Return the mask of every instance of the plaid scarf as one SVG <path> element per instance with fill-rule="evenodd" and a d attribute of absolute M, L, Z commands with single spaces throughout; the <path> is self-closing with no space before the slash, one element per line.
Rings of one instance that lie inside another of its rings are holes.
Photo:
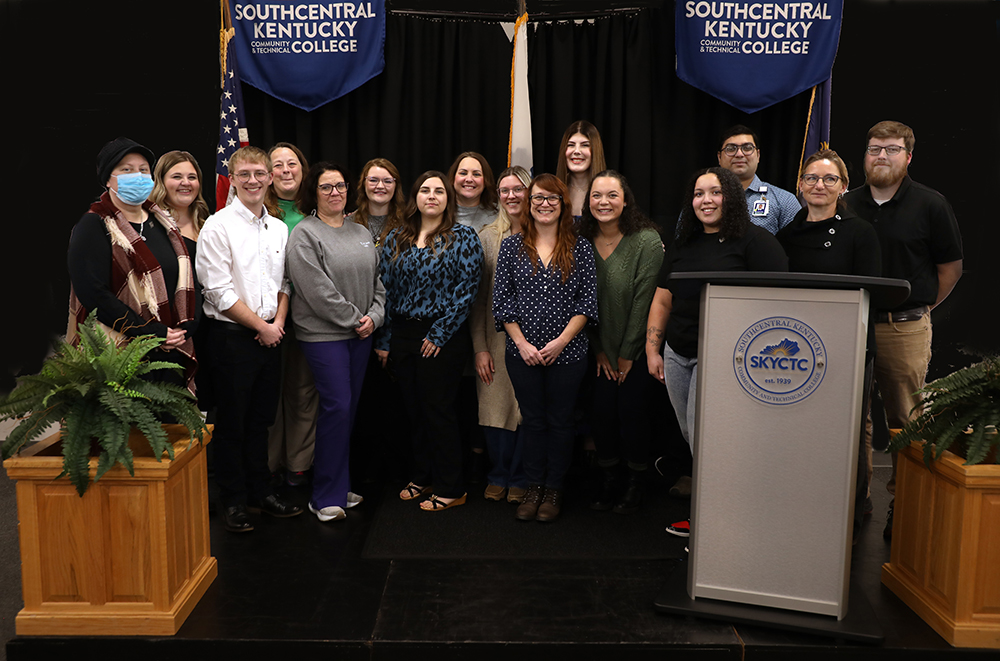
<path fill-rule="evenodd" d="M 178 278 L 172 306 L 160 265 L 140 235 L 112 202 L 109 193 L 105 192 L 98 201 L 91 205 L 90 211 L 102 218 L 111 241 L 112 249 L 111 277 L 109 287 L 116 297 L 146 320 L 159 322 L 173 329 L 194 318 L 196 302 L 192 264 L 181 234 L 172 218 L 148 199 L 141 207 L 154 219 L 166 228 L 169 239 L 178 260 Z M 184 366 L 188 389 L 194 394 L 194 375 L 197 369 L 192 337 L 188 335 L 184 343 L 172 350 L 184 357 L 179 362 Z M 77 326 L 86 319 L 88 312 L 77 298 L 71 285 L 67 342 L 78 343 Z M 105 327 L 110 337 L 117 342 L 128 341 L 123 334 L 113 329 Z"/>

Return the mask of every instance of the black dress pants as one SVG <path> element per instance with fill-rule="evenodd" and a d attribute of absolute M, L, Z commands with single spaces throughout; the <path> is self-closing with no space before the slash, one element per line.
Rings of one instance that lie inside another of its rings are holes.
<path fill-rule="evenodd" d="M 645 470 L 647 466 L 650 440 L 652 434 L 650 402 L 653 387 L 659 385 L 648 373 L 646 358 L 644 354 L 635 360 L 624 382 L 620 386 L 617 381 L 609 380 L 602 374 L 595 378 L 592 414 L 594 429 L 594 440 L 599 463 L 606 467 L 616 465 L 622 457 L 633 470 Z"/>
<path fill-rule="evenodd" d="M 211 324 L 210 340 L 214 385 L 217 408 L 216 426 L 213 436 L 215 480 L 220 490 L 220 499 L 224 507 L 246 504 L 249 499 L 259 500 L 270 494 L 270 472 L 268 466 L 268 429 L 274 422 L 278 402 L 281 371 L 281 347 L 265 348 L 254 339 L 255 331 L 226 321 Z"/>
<path fill-rule="evenodd" d="M 410 479 L 419 486 L 432 485 L 434 494 L 446 498 L 457 498 L 465 493 L 462 466 L 463 454 L 456 406 L 464 366 L 472 352 L 471 339 L 467 327 L 464 323 L 445 344 L 436 357 L 423 357 L 420 351 L 422 343 L 434 320 L 393 320 L 390 344 L 390 356 L 413 429 L 413 467 Z"/>

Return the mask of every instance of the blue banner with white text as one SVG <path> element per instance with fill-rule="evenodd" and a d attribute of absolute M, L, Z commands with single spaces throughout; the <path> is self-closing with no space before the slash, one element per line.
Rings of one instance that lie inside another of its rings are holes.
<path fill-rule="evenodd" d="M 752 113 L 791 97 L 829 79 L 838 48 L 844 0 L 820 2 L 736 0 L 676 0 L 675 38 L 677 58 L 677 74 L 680 79 L 744 112 Z"/>
<path fill-rule="evenodd" d="M 323 2 L 319 0 L 269 0 L 262 2 L 244 2 L 229 0 L 235 34 L 229 46 L 236 50 L 240 65 L 239 76 L 245 82 L 279 99 L 304 110 L 311 111 L 353 90 L 382 72 L 384 65 L 385 17 L 384 0 Z"/>

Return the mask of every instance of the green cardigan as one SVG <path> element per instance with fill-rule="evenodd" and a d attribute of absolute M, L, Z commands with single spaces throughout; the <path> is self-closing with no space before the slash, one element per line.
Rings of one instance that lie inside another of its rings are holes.
<path fill-rule="evenodd" d="M 597 277 L 597 295 L 599 315 L 599 327 L 590 337 L 595 352 L 604 352 L 612 366 L 617 366 L 618 357 L 636 361 L 644 352 L 645 330 L 649 311 L 656 287 L 656 281 L 664 255 L 663 246 L 660 236 L 653 229 L 646 229 L 623 237 L 614 251 L 605 261 L 594 246 Z"/>

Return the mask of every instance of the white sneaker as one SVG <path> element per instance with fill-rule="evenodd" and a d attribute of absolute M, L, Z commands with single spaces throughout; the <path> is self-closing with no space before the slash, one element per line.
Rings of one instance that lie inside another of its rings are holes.
<path fill-rule="evenodd" d="M 309 511 L 315 514 L 319 520 L 324 522 L 346 518 L 346 513 L 343 508 L 336 506 L 327 507 L 320 509 L 316 509 L 311 500 L 308 504 Z"/>
<path fill-rule="evenodd" d="M 360 495 L 352 492 L 348 492 L 346 500 L 345 508 L 352 508 L 363 502 L 364 498 Z"/>

